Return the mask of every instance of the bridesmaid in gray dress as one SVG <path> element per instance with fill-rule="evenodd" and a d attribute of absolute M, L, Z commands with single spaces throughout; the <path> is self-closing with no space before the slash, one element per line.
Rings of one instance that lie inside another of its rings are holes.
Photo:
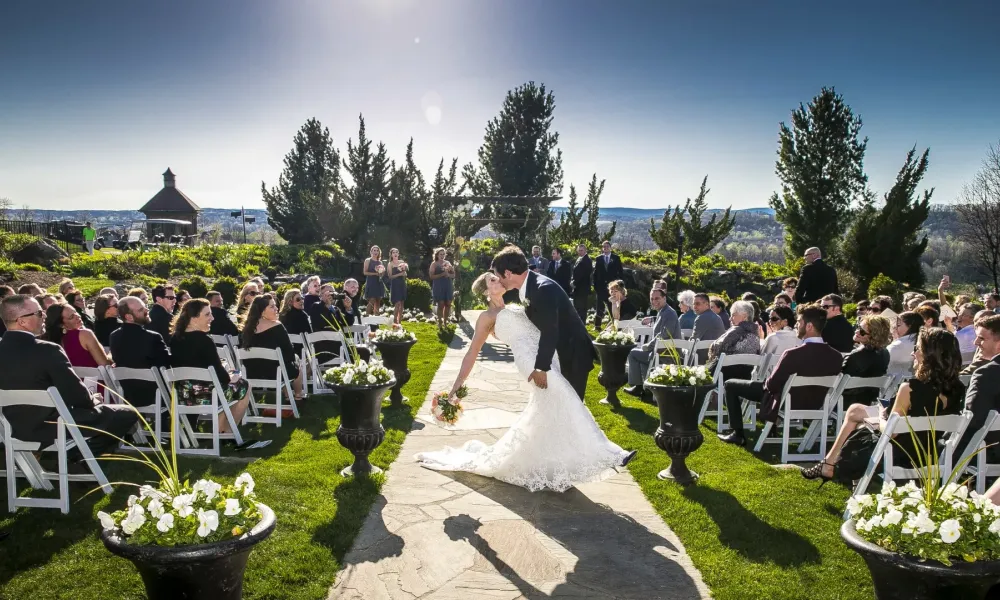
<path fill-rule="evenodd" d="M 399 325 L 401 322 L 407 290 L 406 285 L 406 280 L 408 269 L 408 265 L 400 259 L 398 248 L 392 248 L 390 251 L 389 272 L 390 284 L 390 299 L 394 307 L 394 322 Z"/>
<path fill-rule="evenodd" d="M 381 261 L 381 251 L 379 246 L 373 245 L 370 250 L 370 257 L 365 260 L 363 266 L 363 273 L 365 277 L 365 283 L 364 292 L 367 303 L 367 316 L 378 316 L 380 313 L 380 308 L 381 302 L 385 295 L 385 288 L 382 282 L 382 277 L 385 272 L 385 268 Z"/>
<path fill-rule="evenodd" d="M 453 281 L 455 274 L 453 266 L 445 259 L 446 253 L 445 248 L 436 248 L 433 255 L 434 259 L 429 269 L 429 276 L 432 288 L 432 297 L 437 306 L 436 312 L 439 329 L 443 328 L 448 322 L 454 292 Z"/>

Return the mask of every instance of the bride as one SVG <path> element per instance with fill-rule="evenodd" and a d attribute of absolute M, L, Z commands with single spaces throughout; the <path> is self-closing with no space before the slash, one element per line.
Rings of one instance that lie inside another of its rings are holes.
<path fill-rule="evenodd" d="M 446 471 L 464 471 L 494 478 L 535 491 L 547 489 L 562 492 L 580 483 L 603 480 L 615 474 L 614 467 L 624 467 L 637 453 L 624 450 L 608 440 L 568 381 L 560 374 L 558 358 L 554 357 L 546 389 L 533 387 L 528 405 L 509 430 L 492 446 L 477 440 L 469 441 L 461 448 L 447 447 L 442 451 L 418 453 L 415 458 L 425 468 Z M 520 306 L 505 307 L 502 297 L 505 290 L 495 273 L 483 273 L 472 286 L 474 294 L 486 294 L 490 308 L 478 317 L 474 336 L 452 389 L 452 395 L 461 387 L 471 371 L 482 347 L 490 333 L 511 347 L 518 372 L 526 378 L 532 373 L 540 335 Z"/>

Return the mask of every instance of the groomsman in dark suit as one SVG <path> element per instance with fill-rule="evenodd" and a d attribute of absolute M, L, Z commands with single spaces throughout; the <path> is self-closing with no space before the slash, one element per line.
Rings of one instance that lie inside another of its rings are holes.
<path fill-rule="evenodd" d="M 579 244 L 576 249 L 578 257 L 572 269 L 572 276 L 571 295 L 574 307 L 582 320 L 586 323 L 586 315 L 588 307 L 588 300 L 591 293 L 593 268 L 591 259 L 587 253 L 587 247 L 583 244 Z"/>
<path fill-rule="evenodd" d="M 563 288 L 567 295 L 571 295 L 571 286 L 572 268 L 569 262 L 562 260 L 561 251 L 558 247 L 554 247 L 551 253 L 551 260 L 548 265 L 546 272 L 546 276 L 555 281 Z"/>
<path fill-rule="evenodd" d="M 612 252 L 610 241 L 603 241 L 602 246 L 602 253 L 595 259 L 594 274 L 594 285 L 597 296 L 597 300 L 595 323 L 595 328 L 600 330 L 605 311 L 610 312 L 611 308 L 609 297 L 608 284 L 623 277 L 623 268 L 620 258 Z"/>

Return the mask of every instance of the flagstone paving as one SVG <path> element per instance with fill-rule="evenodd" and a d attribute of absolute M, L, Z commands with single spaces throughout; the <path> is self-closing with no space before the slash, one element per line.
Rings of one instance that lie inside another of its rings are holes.
<path fill-rule="evenodd" d="M 646 500 L 627 470 L 603 482 L 583 485 L 564 493 L 536 492 L 472 474 L 437 472 L 418 467 L 412 456 L 418 452 L 456 446 L 474 438 L 491 444 L 504 433 L 527 404 L 530 387 L 516 372 L 508 347 L 491 338 L 467 383 L 470 389 L 463 416 L 454 428 L 445 428 L 431 417 L 427 398 L 395 464 L 388 470 L 385 486 L 347 557 L 328 598 L 349 600 L 458 599 L 516 600 L 530 598 L 684 599 L 710 597 L 709 591 L 678 540 Z M 434 379 L 430 393 L 451 388 L 472 333 L 459 331 Z M 474 323 L 478 312 L 466 315 Z"/>

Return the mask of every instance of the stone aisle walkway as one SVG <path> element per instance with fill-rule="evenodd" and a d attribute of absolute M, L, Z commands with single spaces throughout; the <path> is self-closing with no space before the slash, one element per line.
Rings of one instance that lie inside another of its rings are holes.
<path fill-rule="evenodd" d="M 396 462 L 389 468 L 382 496 L 373 507 L 330 592 L 329 598 L 366 600 L 399 599 L 512 600 L 528 598 L 681 599 L 711 597 L 679 541 L 652 508 L 627 470 L 601 483 L 584 485 L 561 494 L 532 491 L 472 474 L 436 472 L 418 467 L 412 455 L 477 438 L 491 444 L 507 430 L 527 403 L 530 386 L 517 374 L 508 348 L 491 338 L 467 383 L 470 389 L 463 417 L 452 430 L 440 426 L 429 413 L 429 400 L 424 404 Z M 457 334 L 431 386 L 431 392 L 451 388 L 472 332 Z M 477 312 L 466 315 L 474 323 Z"/>

